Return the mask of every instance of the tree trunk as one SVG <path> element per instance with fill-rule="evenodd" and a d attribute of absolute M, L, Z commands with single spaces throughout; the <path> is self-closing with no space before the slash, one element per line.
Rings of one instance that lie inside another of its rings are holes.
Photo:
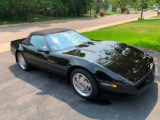
<path fill-rule="evenodd" d="M 141 10 L 141 21 L 143 17 L 143 7 Z"/>
<path fill-rule="evenodd" d="M 145 0 L 141 0 L 141 6 L 142 4 L 141 9 L 141 21 L 143 18 L 143 6 L 145 2 Z"/>
<path fill-rule="evenodd" d="M 141 10 L 141 21 L 143 17 L 143 2 L 144 4 L 143 0 L 140 2 L 142 2 L 141 5 L 142 3 Z"/>
<path fill-rule="evenodd" d="M 97 14 L 101 11 L 97 8 L 96 13 Z"/>
<path fill-rule="evenodd" d="M 125 12 L 125 8 L 119 8 L 121 9 L 121 13 L 124 13 Z"/>
<path fill-rule="evenodd" d="M 91 18 L 92 7 L 90 9 L 90 16 Z"/>

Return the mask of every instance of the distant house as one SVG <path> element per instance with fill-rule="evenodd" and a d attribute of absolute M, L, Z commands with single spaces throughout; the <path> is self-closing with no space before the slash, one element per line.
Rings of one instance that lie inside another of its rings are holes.
<path fill-rule="evenodd" d="M 149 6 L 149 9 L 152 10 L 158 9 L 158 6 L 156 5 L 152 5 L 154 6 Z"/>

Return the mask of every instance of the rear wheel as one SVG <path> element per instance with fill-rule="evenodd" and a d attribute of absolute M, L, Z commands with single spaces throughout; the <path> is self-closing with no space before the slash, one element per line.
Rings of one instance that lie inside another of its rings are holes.
<path fill-rule="evenodd" d="M 21 52 L 18 52 L 17 55 L 18 62 L 20 66 L 23 70 L 28 71 L 30 69 L 30 65 L 28 64 L 23 55 Z"/>
<path fill-rule="evenodd" d="M 95 98 L 98 94 L 99 93 L 99 89 L 94 77 L 87 71 L 83 69 L 78 69 L 74 70 L 71 74 L 71 82 L 76 92 L 82 97 L 86 99 L 91 99 Z"/>

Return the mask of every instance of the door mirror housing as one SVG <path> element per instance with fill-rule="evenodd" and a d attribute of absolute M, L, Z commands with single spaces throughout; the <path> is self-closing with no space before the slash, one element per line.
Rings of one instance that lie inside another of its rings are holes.
<path fill-rule="evenodd" d="M 47 54 L 50 52 L 48 48 L 45 46 L 44 47 L 38 48 L 38 50 L 36 51 L 41 52 L 45 52 Z"/>

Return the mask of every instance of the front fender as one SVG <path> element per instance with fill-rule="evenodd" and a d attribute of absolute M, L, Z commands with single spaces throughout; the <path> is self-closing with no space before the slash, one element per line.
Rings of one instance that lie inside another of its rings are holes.
<path fill-rule="evenodd" d="M 75 66 L 79 66 L 84 68 L 92 73 L 96 80 L 108 82 L 117 82 L 122 83 L 124 80 L 124 78 L 107 69 L 102 66 L 99 64 L 95 62 L 84 59 L 83 58 L 75 57 L 75 58 L 71 60 L 69 66 L 71 67 Z"/>

